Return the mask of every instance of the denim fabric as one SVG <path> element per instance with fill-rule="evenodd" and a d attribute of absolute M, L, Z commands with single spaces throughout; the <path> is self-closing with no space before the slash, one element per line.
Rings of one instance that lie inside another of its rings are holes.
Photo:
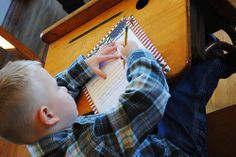
<path fill-rule="evenodd" d="M 207 132 L 206 127 L 206 118 L 205 107 L 213 92 L 217 85 L 220 78 L 225 78 L 231 75 L 230 70 L 226 63 L 224 63 L 220 58 L 215 58 L 207 61 L 196 64 L 191 67 L 190 71 L 182 75 L 179 81 L 175 84 L 170 86 L 170 91 L 171 97 L 168 102 L 166 110 L 163 118 L 158 125 L 158 137 L 161 139 L 166 138 L 190 156 L 207 156 L 206 135 Z"/>

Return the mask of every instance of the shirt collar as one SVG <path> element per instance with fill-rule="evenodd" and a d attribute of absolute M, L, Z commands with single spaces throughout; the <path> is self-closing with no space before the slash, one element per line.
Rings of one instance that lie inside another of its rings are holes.
<path fill-rule="evenodd" d="M 57 132 L 46 137 L 40 140 L 36 143 L 31 145 L 27 145 L 28 149 L 32 156 L 36 157 L 45 155 L 59 148 L 61 148 L 68 147 L 72 142 L 72 129 L 70 128 L 65 130 Z"/>
<path fill-rule="evenodd" d="M 68 129 L 61 131 L 57 132 L 39 140 L 37 143 L 31 145 L 27 145 L 27 147 L 30 153 L 33 157 L 43 156 L 59 148 L 65 148 L 65 149 L 70 145 L 72 144 L 75 139 L 72 129 L 72 128 L 68 128 Z M 86 116 L 81 116 L 77 117 L 74 123 L 73 122 L 73 130 L 77 132 L 83 131 L 79 129 L 84 129 L 79 126 L 84 125 L 89 125 L 95 121 L 98 116 L 99 115 L 88 115 Z"/>

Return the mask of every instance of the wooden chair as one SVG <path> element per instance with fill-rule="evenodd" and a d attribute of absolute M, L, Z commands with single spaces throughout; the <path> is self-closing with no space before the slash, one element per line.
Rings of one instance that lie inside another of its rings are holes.
<path fill-rule="evenodd" d="M 3 64 L 9 60 L 24 59 L 32 60 L 36 60 L 40 61 L 44 66 L 44 62 L 41 61 L 38 56 L 23 44 L 15 38 L 8 32 L 2 27 L 0 25 L 0 40 L 1 38 L 0 47 L 0 62 Z M 11 47 L 5 47 L 5 46 L 7 44 Z M 6 43 L 3 43 L 4 42 Z M 9 54 L 11 55 L 8 55 Z"/>

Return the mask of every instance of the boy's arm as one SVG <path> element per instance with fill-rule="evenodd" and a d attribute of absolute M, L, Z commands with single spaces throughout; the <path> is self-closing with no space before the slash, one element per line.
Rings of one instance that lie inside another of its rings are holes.
<path fill-rule="evenodd" d="M 95 127 L 95 133 L 103 139 L 104 143 L 108 145 L 114 150 L 121 151 L 122 154 L 128 154 L 134 150 L 142 141 L 149 132 L 155 127 L 162 117 L 168 100 L 170 96 L 168 90 L 168 86 L 164 75 L 161 68 L 154 58 L 149 52 L 145 52 L 142 50 L 137 50 L 131 54 L 128 58 L 128 66 L 127 77 L 129 84 L 126 89 L 125 93 L 120 96 L 118 108 L 115 109 L 109 113 L 102 115 L 96 120 Z M 110 140 L 113 139 L 113 142 Z"/>
<path fill-rule="evenodd" d="M 100 77 L 104 79 L 106 78 L 106 76 L 104 72 L 100 69 L 99 64 L 106 61 L 119 58 L 120 57 L 112 52 L 115 52 L 117 47 L 114 42 L 109 44 L 110 45 L 106 45 L 101 48 L 96 54 L 90 57 L 85 60 L 85 57 L 83 56 L 78 57 L 76 61 L 66 70 L 60 73 L 56 76 L 56 80 L 58 84 L 58 86 L 65 86 L 74 99 L 77 97 L 80 92 L 81 88 L 90 78 L 96 74 Z"/>
<path fill-rule="evenodd" d="M 94 74 L 94 73 L 91 69 L 85 62 L 85 57 L 83 56 L 79 56 L 72 64 L 69 68 L 65 70 L 58 74 L 55 78 L 58 84 L 58 86 L 65 86 L 68 90 L 68 91 L 72 96 L 75 99 L 77 97 L 81 90 L 81 88 L 87 80 L 91 78 Z"/>

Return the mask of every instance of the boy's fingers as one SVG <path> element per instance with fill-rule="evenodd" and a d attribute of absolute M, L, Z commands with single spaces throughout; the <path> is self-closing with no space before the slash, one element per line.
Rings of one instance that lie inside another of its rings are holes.
<path fill-rule="evenodd" d="M 107 45 L 111 46 L 114 46 L 115 44 L 115 42 L 111 42 L 111 43 Z"/>
<path fill-rule="evenodd" d="M 98 68 L 94 68 L 93 71 L 100 77 L 104 79 L 106 79 L 106 77 L 105 73 Z"/>
<path fill-rule="evenodd" d="M 108 47 L 104 49 L 103 50 L 101 54 L 108 54 L 113 52 L 116 51 L 117 46 L 115 44 L 114 46 Z"/>
<path fill-rule="evenodd" d="M 121 58 L 122 57 L 123 59 L 123 53 L 122 52 L 124 48 L 123 45 L 118 45 L 117 47 L 117 51 Z"/>
<path fill-rule="evenodd" d="M 106 45 L 101 46 L 100 49 L 101 50 L 103 50 L 113 46 L 115 46 L 115 42 L 112 42 Z"/>
<path fill-rule="evenodd" d="M 112 55 L 108 55 L 100 56 L 99 58 L 99 62 L 102 62 L 107 61 L 113 59 L 118 59 L 119 57 L 119 55 L 111 54 Z"/>

